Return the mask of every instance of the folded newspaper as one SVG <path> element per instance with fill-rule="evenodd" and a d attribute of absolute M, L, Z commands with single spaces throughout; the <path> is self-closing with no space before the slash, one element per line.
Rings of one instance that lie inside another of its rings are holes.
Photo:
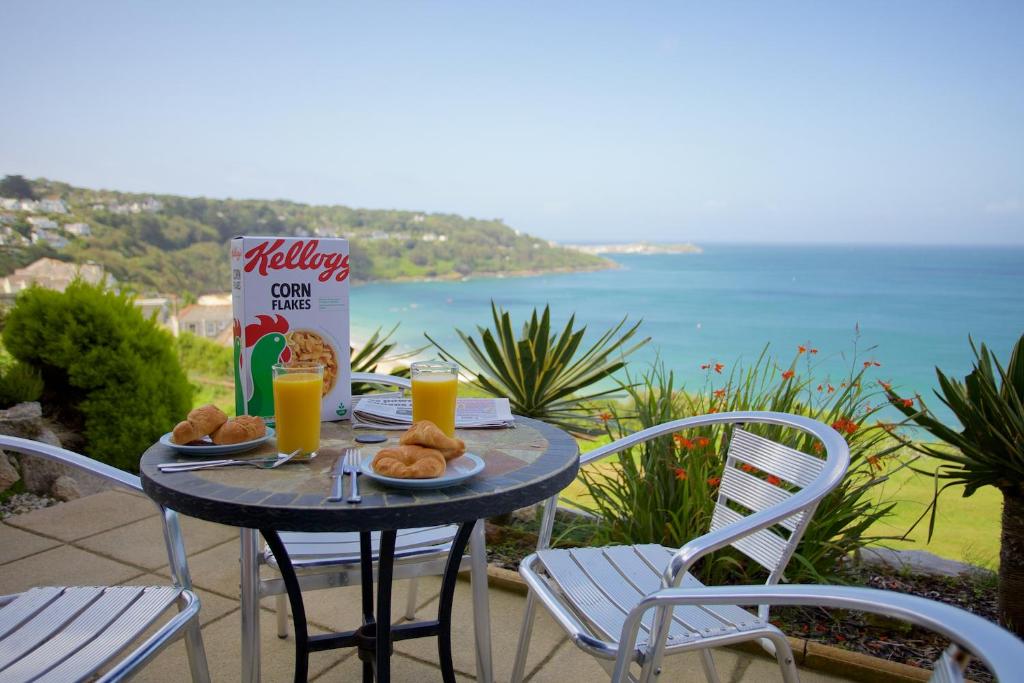
<path fill-rule="evenodd" d="M 351 417 L 353 428 L 369 428 L 387 430 L 405 430 L 412 422 L 412 404 L 410 398 L 403 398 L 397 394 L 375 394 L 362 397 L 354 397 L 353 408 Z M 466 398 L 458 398 L 456 408 L 456 428 L 499 428 L 514 427 L 514 422 L 508 399 Z"/>

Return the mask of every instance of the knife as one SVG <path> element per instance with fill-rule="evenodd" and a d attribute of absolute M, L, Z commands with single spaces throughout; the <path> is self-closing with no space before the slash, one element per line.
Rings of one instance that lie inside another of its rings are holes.
<path fill-rule="evenodd" d="M 343 497 L 342 489 L 343 485 L 343 471 L 345 458 L 342 452 L 338 458 L 331 471 L 332 485 L 332 492 L 327 501 L 336 502 L 341 501 Z"/>

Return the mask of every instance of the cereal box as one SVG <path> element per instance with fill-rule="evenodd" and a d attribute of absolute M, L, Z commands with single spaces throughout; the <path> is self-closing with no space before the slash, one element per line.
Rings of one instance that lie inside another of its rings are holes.
<path fill-rule="evenodd" d="M 271 368 L 275 363 L 299 360 L 316 361 L 325 365 L 321 420 L 348 419 L 351 409 L 349 334 L 349 250 L 347 240 L 340 238 L 303 238 L 240 236 L 231 241 L 231 252 L 234 347 L 235 400 L 237 413 L 272 418 L 274 412 Z"/>

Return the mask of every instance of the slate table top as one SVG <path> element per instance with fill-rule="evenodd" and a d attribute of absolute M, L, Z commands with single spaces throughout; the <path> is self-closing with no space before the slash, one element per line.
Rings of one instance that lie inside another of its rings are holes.
<path fill-rule="evenodd" d="M 175 473 L 159 472 L 160 463 L 194 461 L 157 442 L 142 455 L 140 466 L 142 484 L 148 495 L 164 506 L 190 516 L 233 526 L 284 531 L 361 531 L 409 528 L 474 520 L 505 513 L 544 500 L 564 489 L 576 476 L 580 454 L 575 440 L 564 431 L 533 419 L 516 416 L 514 429 L 457 429 L 457 436 L 466 442 L 467 450 L 483 458 L 485 470 L 465 483 L 445 489 L 408 491 L 390 488 L 362 475 L 359 481 L 362 503 L 330 502 L 331 472 L 344 447 L 360 447 L 364 459 L 372 457 L 378 449 L 397 444 L 401 431 L 384 432 L 388 441 L 378 444 L 356 444 L 353 437 L 365 430 L 353 431 L 349 421 L 323 422 L 319 455 L 308 463 L 288 464 L 269 471 L 244 466 Z M 277 454 L 276 443 L 272 440 L 258 448 L 240 455 L 223 457 L 254 458 Z"/>

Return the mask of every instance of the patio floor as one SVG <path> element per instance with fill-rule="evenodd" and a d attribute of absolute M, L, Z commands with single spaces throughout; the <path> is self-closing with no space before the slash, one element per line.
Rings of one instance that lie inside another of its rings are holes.
<path fill-rule="evenodd" d="M 0 594 L 14 593 L 37 585 L 167 584 L 168 578 L 161 526 L 155 505 L 140 495 L 118 491 L 107 491 L 53 507 L 5 519 L 0 525 Z M 213 681 L 239 680 L 240 624 L 238 597 L 238 533 L 234 528 L 181 517 L 192 577 L 202 602 L 201 621 Z M 540 609 L 537 617 L 527 670 L 529 681 L 608 680 L 605 670 L 567 641 L 559 627 Z M 495 681 L 509 681 L 524 602 L 522 594 L 492 588 L 490 593 Z M 341 588 L 318 592 L 317 599 L 306 602 L 312 632 L 347 629 L 357 625 L 359 599 L 358 588 Z M 273 600 L 267 600 L 262 609 L 262 680 L 274 683 L 292 679 L 293 641 L 276 638 Z M 432 639 L 396 643 L 392 674 L 394 681 L 440 681 Z M 458 582 L 454 620 L 454 659 L 460 682 L 475 680 L 474 647 L 468 582 Z M 781 680 L 773 660 L 719 648 L 713 653 L 723 682 L 756 682 Z M 309 680 L 355 681 L 360 679 L 361 664 L 350 649 L 311 654 Z M 136 681 L 190 681 L 183 647 L 179 642 L 144 669 Z M 669 659 L 661 681 L 704 681 L 696 654 Z M 422 579 L 420 585 L 418 614 L 428 616 L 436 609 L 438 579 Z M 807 670 L 801 674 L 804 683 L 820 683 L 846 680 Z M 399 613 L 406 603 L 405 581 L 395 584 L 394 611 Z"/>

